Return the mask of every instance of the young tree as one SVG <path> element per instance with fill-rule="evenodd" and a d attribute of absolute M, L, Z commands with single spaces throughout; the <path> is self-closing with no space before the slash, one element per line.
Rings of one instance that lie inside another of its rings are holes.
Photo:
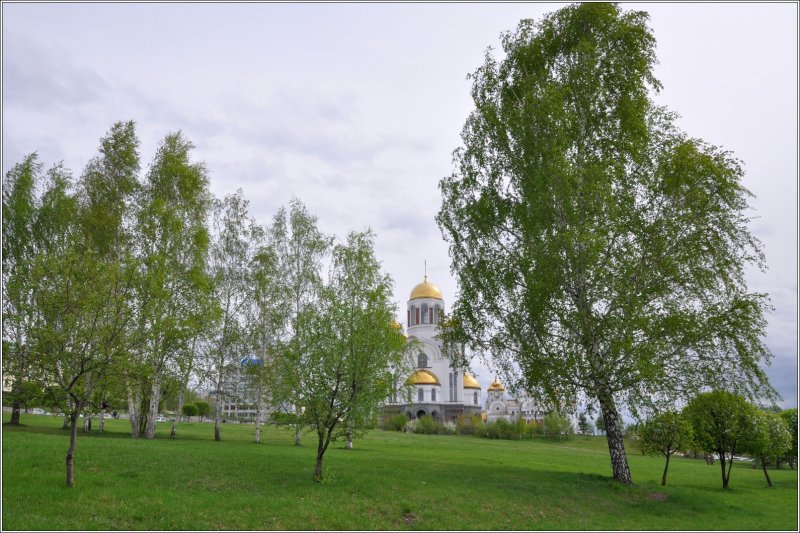
<path fill-rule="evenodd" d="M 661 454 L 666 458 L 664 471 L 662 477 L 662 486 L 666 484 L 668 468 L 671 456 L 677 451 L 690 449 L 693 442 L 693 432 L 691 424 L 679 413 L 668 411 L 661 414 L 641 425 L 638 432 L 640 446 L 644 454 L 654 455 Z"/>
<path fill-rule="evenodd" d="M 282 290 L 278 289 L 271 294 L 275 299 L 275 303 L 284 307 L 286 320 L 284 327 L 285 343 L 302 334 L 297 317 L 301 311 L 316 304 L 322 281 L 321 274 L 323 263 L 329 255 L 333 239 L 319 230 L 316 217 L 310 214 L 300 200 L 294 199 L 290 203 L 289 210 L 281 209 L 274 218 L 269 233 L 269 241 L 276 256 L 277 270 L 283 274 Z M 301 414 L 298 410 L 304 403 L 305 391 L 300 388 L 287 386 L 291 381 L 281 377 L 293 373 L 291 358 L 279 357 L 274 362 L 278 379 L 275 385 L 275 399 L 286 406 L 292 406 L 295 411 L 295 445 L 300 445 L 300 439 L 303 423 Z"/>
<path fill-rule="evenodd" d="M 587 416 L 585 412 L 581 412 L 579 416 L 578 423 L 578 428 L 581 434 L 588 435 L 592 432 L 590 423 L 589 422 Z"/>
<path fill-rule="evenodd" d="M 785 424 L 790 436 L 790 445 L 785 458 L 790 463 L 790 469 L 793 469 L 798 457 L 798 425 L 797 408 L 783 410 L 780 415 Z"/>
<path fill-rule="evenodd" d="M 763 341 L 768 297 L 748 292 L 743 274 L 748 263 L 765 268 L 760 244 L 749 232 L 746 212 L 749 193 L 741 184 L 742 166 L 731 154 L 678 131 L 673 114 L 655 105 L 649 94 L 661 88 L 652 71 L 656 61 L 655 40 L 643 11 L 623 12 L 617 4 L 583 3 L 563 8 L 538 22 L 527 20 L 501 38 L 505 57 L 498 61 L 490 54 L 472 76 L 474 109 L 462 130 L 463 147 L 454 152 L 455 172 L 440 182 L 443 199 L 437 221 L 449 245 L 453 271 L 458 273 L 459 297 L 453 310 L 465 342 L 489 355 L 509 373 L 518 368 L 522 388 L 548 396 L 583 394 L 598 401 L 604 418 L 614 480 L 631 484 L 618 405 L 625 404 L 633 412 L 689 396 L 707 387 L 727 387 L 749 397 L 776 397 L 760 364 L 772 358 Z"/>
<path fill-rule="evenodd" d="M 195 404 L 198 410 L 197 416 L 198 414 L 201 418 L 200 421 L 203 422 L 203 417 L 208 417 L 211 413 L 211 407 L 209 403 L 204 401 L 197 401 Z"/>
<path fill-rule="evenodd" d="M 76 445 L 78 416 L 92 400 L 95 383 L 102 382 L 117 361 L 125 357 L 124 335 L 131 317 L 128 301 L 132 294 L 135 269 L 134 263 L 123 261 L 107 261 L 92 248 L 88 234 L 81 227 L 80 201 L 70 193 L 69 175 L 59 166 L 51 171 L 36 226 L 37 234 L 42 238 L 40 250 L 33 263 L 31 283 L 35 293 L 36 320 L 30 330 L 31 361 L 42 384 L 56 390 L 52 397 L 70 421 L 70 443 L 66 458 L 66 484 L 72 488 L 74 481 L 74 456 Z"/>
<path fill-rule="evenodd" d="M 248 213 L 248 202 L 239 190 L 233 195 L 226 196 L 224 200 L 215 200 L 212 215 L 213 234 L 209 257 L 210 276 L 213 282 L 213 294 L 222 315 L 213 339 L 210 355 L 210 374 L 214 381 L 216 400 L 214 435 L 216 441 L 221 440 L 220 427 L 222 416 L 223 404 L 228 401 L 239 402 L 238 383 L 233 383 L 241 360 L 247 355 L 249 344 L 254 283 L 252 266 L 260 237 L 260 229 Z"/>
<path fill-rule="evenodd" d="M 756 418 L 755 408 L 740 396 L 726 391 L 714 391 L 700 394 L 691 400 L 684 410 L 684 416 L 691 423 L 696 442 L 705 452 L 717 454 L 720 461 L 723 490 L 728 488 L 734 455 L 748 447 L 756 432 L 755 424 Z"/>
<path fill-rule="evenodd" d="M 182 413 L 190 419 L 193 416 L 197 416 L 200 414 L 197 404 L 187 403 L 189 404 L 184 404 L 182 409 Z"/>
<path fill-rule="evenodd" d="M 747 451 L 756 457 L 760 462 L 769 487 L 773 486 L 767 471 L 767 464 L 776 463 L 789 449 L 791 445 L 791 436 L 779 414 L 767 411 L 754 410 L 754 433 L 748 445 Z"/>
<path fill-rule="evenodd" d="M 11 379 L 12 412 L 9 424 L 19 425 L 22 390 L 29 376 L 29 342 L 28 335 L 34 316 L 33 295 L 31 281 L 32 262 L 37 251 L 34 235 L 34 226 L 37 213 L 37 187 L 41 179 L 42 164 L 38 160 L 37 153 L 25 157 L 21 163 L 15 165 L 6 175 L 2 185 L 2 295 L 3 377 Z"/>
<path fill-rule="evenodd" d="M 314 480 L 321 481 L 323 477 L 323 457 L 331 441 L 351 431 L 359 432 L 378 405 L 385 401 L 392 389 L 391 368 L 402 365 L 405 338 L 393 325 L 396 308 L 391 302 L 392 282 L 381 270 L 373 251 L 373 233 L 349 233 L 346 243 L 334 248 L 328 283 L 322 289 L 316 306 L 303 308 L 297 316 L 297 333 L 286 356 L 290 363 L 287 367 L 293 370 L 285 375 L 292 389 L 304 391 L 300 405 L 304 420 L 315 429 L 318 439 Z"/>
<path fill-rule="evenodd" d="M 598 431 L 603 435 L 606 431 L 605 421 L 602 413 L 600 413 L 595 421 L 595 426 Z"/>

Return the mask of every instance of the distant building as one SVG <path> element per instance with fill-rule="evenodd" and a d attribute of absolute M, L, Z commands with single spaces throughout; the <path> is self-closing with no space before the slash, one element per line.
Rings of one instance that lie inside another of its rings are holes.
<path fill-rule="evenodd" d="M 223 387 L 223 393 L 220 399 L 222 403 L 222 417 L 228 419 L 246 421 L 255 421 L 258 407 L 258 389 L 253 378 L 249 373 L 252 367 L 264 365 L 260 358 L 253 356 L 246 356 L 237 363 L 231 370 L 230 376 Z M 262 421 L 266 421 L 266 416 L 262 413 Z"/>
<path fill-rule="evenodd" d="M 395 395 L 385 407 L 384 412 L 388 414 L 403 414 L 410 419 L 416 419 L 422 416 L 429 415 L 441 422 L 455 422 L 459 415 L 480 415 L 481 388 L 476 379 L 468 373 L 463 373 L 451 367 L 451 361 L 442 353 L 442 342 L 438 339 L 440 314 L 444 309 L 444 302 L 441 292 L 437 286 L 429 281 L 426 275 L 423 282 L 415 286 L 411 292 L 407 305 L 407 335 L 409 339 L 416 339 L 420 346 L 419 351 L 414 355 L 415 369 L 408 378 L 408 382 L 414 387 L 411 401 L 407 403 Z"/>

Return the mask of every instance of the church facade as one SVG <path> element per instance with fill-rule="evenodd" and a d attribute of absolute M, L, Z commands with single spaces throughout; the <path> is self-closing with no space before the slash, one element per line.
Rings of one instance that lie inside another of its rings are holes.
<path fill-rule="evenodd" d="M 386 414 L 404 414 L 410 419 L 416 419 L 422 416 L 429 415 L 441 422 L 455 422 L 459 415 L 469 416 L 481 414 L 481 389 L 477 380 L 471 374 L 452 369 L 449 359 L 442 353 L 442 343 L 438 338 L 440 313 L 444 311 L 444 302 L 441 292 L 437 286 L 427 280 L 426 275 L 423 282 L 415 286 L 411 292 L 407 305 L 407 336 L 409 340 L 416 339 L 419 347 L 413 355 L 415 369 L 408 378 L 408 382 L 413 388 L 411 401 L 407 402 L 396 397 L 391 398 L 385 409 Z"/>

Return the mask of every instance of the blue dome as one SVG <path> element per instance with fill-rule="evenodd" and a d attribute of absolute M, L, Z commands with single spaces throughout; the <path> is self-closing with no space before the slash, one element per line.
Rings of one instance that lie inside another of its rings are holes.
<path fill-rule="evenodd" d="M 259 358 L 255 356 L 250 355 L 245 357 L 240 361 L 240 365 L 247 367 L 257 365 L 263 365 L 263 361 Z"/>

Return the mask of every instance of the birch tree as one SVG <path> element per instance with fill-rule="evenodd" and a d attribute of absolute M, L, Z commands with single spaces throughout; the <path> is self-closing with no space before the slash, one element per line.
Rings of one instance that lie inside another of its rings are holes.
<path fill-rule="evenodd" d="M 204 165 L 190 162 L 190 152 L 194 146 L 180 133 L 167 135 L 159 147 L 145 179 L 137 215 L 138 253 L 142 270 L 137 297 L 139 347 L 127 370 L 129 411 L 133 438 L 143 433 L 146 438 L 154 438 L 156 430 L 156 419 L 165 375 L 174 369 L 175 358 L 188 354 L 186 348 L 194 337 L 214 320 L 214 309 L 209 299 L 210 284 L 206 271 L 209 237 L 206 222 L 211 199 L 208 189 L 208 177 Z"/>
<path fill-rule="evenodd" d="M 33 259 L 37 250 L 34 235 L 34 225 L 38 208 L 37 187 L 42 178 L 42 166 L 35 152 L 25 157 L 22 162 L 15 165 L 4 177 L 2 195 L 2 302 L 3 376 L 12 380 L 11 388 L 12 408 L 10 425 L 19 425 L 21 391 L 28 376 L 29 366 L 28 362 L 29 348 L 28 333 L 32 323 L 34 308 L 32 298 L 31 271 Z"/>
<path fill-rule="evenodd" d="M 403 364 L 405 339 L 393 324 L 396 308 L 392 301 L 392 280 L 382 271 L 374 253 L 374 238 L 372 232 L 354 233 L 348 235 L 347 242 L 334 247 L 328 282 L 320 291 L 320 297 L 316 305 L 304 308 L 297 316 L 298 333 L 293 339 L 287 355 L 291 370 L 286 376 L 292 387 L 302 391 L 302 419 L 312 427 L 317 437 L 317 452 L 313 479 L 318 482 L 323 479 L 323 456 L 332 441 L 350 432 L 362 431 L 374 410 L 392 393 L 392 368 Z"/>
<path fill-rule="evenodd" d="M 311 215 L 299 200 L 293 199 L 290 203 L 289 210 L 281 208 L 274 218 L 269 237 L 275 254 L 278 269 L 283 275 L 283 290 L 278 290 L 272 295 L 284 306 L 285 320 L 285 341 L 290 341 L 302 333 L 300 330 L 302 326 L 296 317 L 305 309 L 315 305 L 322 280 L 321 276 L 323 264 L 330 252 L 333 238 L 320 231 L 317 224 L 317 217 Z M 300 445 L 303 423 L 298 409 L 304 403 L 303 396 L 306 392 L 301 388 L 287 385 L 291 381 L 281 377 L 293 373 L 292 365 L 287 358 L 280 357 L 275 362 L 276 371 L 280 377 L 278 384 L 280 388 L 277 397 L 284 406 L 291 405 L 295 411 L 295 445 Z"/>
<path fill-rule="evenodd" d="M 242 197 L 242 191 L 238 190 L 236 194 L 227 196 L 222 200 L 215 201 L 212 218 L 212 240 L 209 258 L 210 276 L 212 280 L 213 296 L 221 314 L 218 328 L 214 333 L 210 354 L 210 374 L 213 378 L 216 399 L 214 434 L 216 442 L 221 440 L 220 427 L 224 402 L 238 402 L 242 399 L 238 396 L 239 384 L 234 382 L 240 373 L 240 362 L 248 353 L 248 329 L 251 325 L 251 310 L 254 286 L 252 267 L 260 233 L 260 229 L 248 213 L 248 201 Z"/>
<path fill-rule="evenodd" d="M 66 482 L 71 488 L 74 484 L 74 457 L 76 446 L 78 416 L 92 399 L 95 384 L 103 381 L 117 359 L 125 357 L 124 333 L 131 317 L 128 301 L 133 290 L 135 266 L 131 261 L 107 261 L 91 248 L 88 235 L 81 226 L 80 203 L 70 191 L 70 176 L 57 166 L 51 171 L 36 226 L 43 241 L 33 263 L 31 282 L 34 289 L 35 321 L 30 330 L 31 359 L 43 384 L 59 391 L 51 395 L 70 421 L 70 442 L 66 458 Z"/>
<path fill-rule="evenodd" d="M 487 53 L 484 64 L 471 75 L 474 108 L 461 132 L 463 146 L 454 152 L 454 173 L 439 182 L 443 198 L 437 221 L 449 245 L 453 271 L 458 275 L 459 297 L 452 312 L 465 343 L 485 353 L 523 389 L 556 401 L 562 396 L 598 401 L 604 421 L 614 480 L 632 484 L 624 443 L 620 405 L 634 412 L 655 409 L 677 398 L 688 399 L 706 387 L 730 389 L 753 399 L 777 397 L 762 367 L 772 359 L 764 341 L 768 295 L 749 291 L 743 275 L 747 267 L 765 268 L 761 245 L 748 229 L 748 191 L 742 184 L 742 165 L 732 154 L 682 132 L 675 126 L 675 115 L 655 105 L 649 95 L 662 87 L 654 75 L 656 42 L 643 11 L 624 12 L 616 4 L 587 3 L 568 6 L 537 21 L 522 20 L 516 30 L 502 35 L 503 60 Z"/>

